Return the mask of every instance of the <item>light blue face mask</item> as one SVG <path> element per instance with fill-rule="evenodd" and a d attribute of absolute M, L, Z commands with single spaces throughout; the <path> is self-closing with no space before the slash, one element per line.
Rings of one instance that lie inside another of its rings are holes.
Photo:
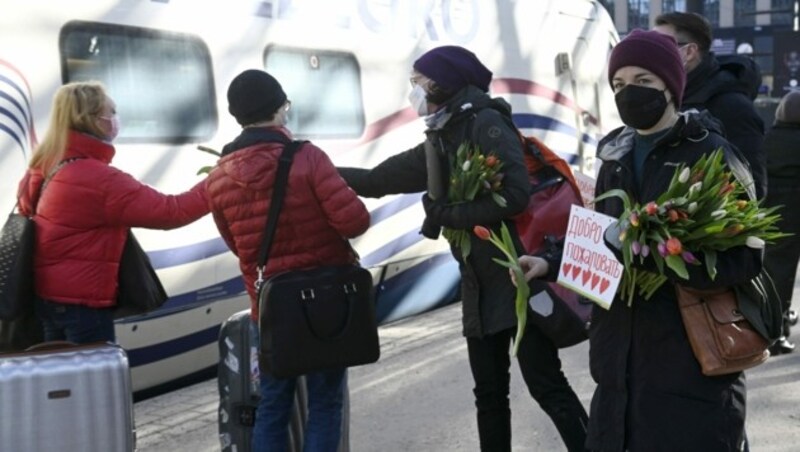
<path fill-rule="evenodd" d="M 412 106 L 419 116 L 424 116 L 428 115 L 427 98 L 426 100 L 427 94 L 422 85 L 416 84 L 412 90 L 409 94 L 408 99 Z"/>

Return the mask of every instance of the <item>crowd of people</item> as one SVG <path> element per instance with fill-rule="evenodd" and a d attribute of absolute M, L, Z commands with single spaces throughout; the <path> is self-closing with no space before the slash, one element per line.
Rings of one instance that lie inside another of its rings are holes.
<path fill-rule="evenodd" d="M 168 229 L 186 225 L 211 212 L 222 237 L 238 259 L 257 320 L 256 265 L 280 153 L 293 134 L 286 126 L 291 104 L 279 81 L 263 70 L 247 70 L 231 80 L 227 95 L 230 114 L 242 127 L 208 177 L 180 195 L 164 195 L 111 165 L 115 151 L 112 143 L 120 127 L 113 100 L 98 82 L 76 82 L 60 87 L 54 99 L 51 124 L 19 186 L 20 212 L 35 217 L 37 246 L 35 258 L 36 310 L 46 339 L 78 342 L 115 341 L 112 312 L 117 295 L 119 262 L 128 231 L 133 227 Z M 530 182 L 508 102 L 488 95 L 493 73 L 467 48 L 441 45 L 421 55 L 411 67 L 409 102 L 427 125 L 423 142 L 370 168 L 336 168 L 322 149 L 307 141 L 297 151 L 289 178 L 284 214 L 279 221 L 266 276 L 287 270 L 358 262 L 348 240 L 367 231 L 370 215 L 360 197 L 378 197 L 398 193 L 421 193 L 425 216 L 419 230 L 426 238 L 437 239 L 443 228 L 469 229 L 479 224 L 499 233 L 504 222 L 527 208 Z M 623 125 L 602 138 L 596 156 L 603 162 L 597 175 L 596 194 L 619 188 L 643 204 L 660 196 L 672 178 L 676 162 L 691 164 L 718 147 L 743 156 L 767 205 L 789 204 L 796 195 L 800 158 L 792 146 L 800 143 L 800 91 L 787 94 L 778 107 L 775 124 L 764 141 L 764 124 L 753 108 L 755 67 L 745 60 L 723 61 L 710 52 L 711 26 L 695 14 L 671 13 L 658 17 L 654 31 L 633 30 L 611 52 L 607 75 Z M 609 311 L 595 305 L 589 334 L 591 374 L 597 385 L 588 414 L 562 371 L 557 347 L 533 325 L 527 325 L 516 359 L 530 395 L 550 417 L 569 451 L 740 451 L 748 448 L 745 430 L 746 388 L 742 372 L 709 378 L 701 373 L 684 331 L 673 286 L 667 284 L 647 300 L 613 303 Z M 491 243 L 472 236 L 470 254 L 451 246 L 461 274 L 462 325 L 472 377 L 480 450 L 511 451 L 512 439 L 509 394 L 511 357 L 508 349 L 516 333 L 515 284 L 494 260 L 504 257 Z M 502 204 L 487 196 L 453 205 L 444 198 L 457 150 L 464 141 L 492 151 L 503 163 Z M 339 442 L 345 369 L 332 369 L 307 375 L 309 415 L 305 441 L 307 451 L 334 451 Z M 296 379 L 277 378 L 261 374 L 261 398 L 256 414 L 252 450 L 284 450 Z M 745 282 L 761 272 L 763 256 L 757 251 L 742 245 L 718 254 L 716 279 L 696 271 L 684 284 L 697 288 L 723 287 Z M 773 273 L 785 306 L 785 336 L 774 351 L 788 353 L 795 348 L 787 338 L 794 314 L 789 310 L 800 249 L 800 235 L 767 249 L 764 264 Z M 520 257 L 527 279 L 555 279 L 562 255 L 553 253 Z M 593 206 L 599 212 L 618 217 L 623 206 L 614 199 Z M 796 233 L 800 227 L 796 212 L 785 210 L 782 229 Z M 523 245 L 515 238 L 516 253 L 524 255 Z"/>

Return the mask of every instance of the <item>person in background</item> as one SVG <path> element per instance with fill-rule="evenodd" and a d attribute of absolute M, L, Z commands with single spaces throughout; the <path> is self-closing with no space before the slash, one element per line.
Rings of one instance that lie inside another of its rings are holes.
<path fill-rule="evenodd" d="M 768 189 L 765 206 L 783 206 L 779 211 L 781 219 L 777 226 L 784 232 L 794 234 L 766 247 L 765 264 L 784 303 L 784 336 L 770 348 L 771 354 L 792 353 L 796 345 L 788 340 L 790 325 L 797 323 L 797 314 L 791 310 L 792 297 L 800 254 L 800 212 L 794 207 L 800 195 L 800 91 L 790 91 L 781 100 L 777 108 L 773 127 L 766 134 L 764 145 L 768 178 Z"/>
<path fill-rule="evenodd" d="M 227 93 L 229 112 L 243 128 L 241 134 L 223 148 L 222 157 L 208 176 L 209 205 L 219 231 L 231 251 L 238 256 L 240 267 L 251 302 L 251 318 L 258 323 L 259 309 L 255 286 L 259 248 L 264 238 L 278 162 L 285 143 L 293 138 L 286 126 L 290 104 L 279 82 L 264 70 L 246 70 L 232 80 Z M 290 170 L 285 197 L 265 272 L 265 278 L 278 273 L 321 266 L 356 263 L 357 257 L 348 240 L 364 233 L 369 226 L 370 216 L 364 204 L 342 179 L 326 154 L 308 141 L 297 150 Z M 309 413 L 305 431 L 304 450 L 310 452 L 336 451 L 341 432 L 345 368 L 340 368 L 306 374 Z M 260 376 L 261 399 L 258 404 L 252 442 L 252 451 L 283 451 L 287 449 L 289 420 L 294 400 L 296 378 L 281 379 L 263 372 Z"/>
<path fill-rule="evenodd" d="M 713 377 L 703 375 L 686 336 L 673 281 L 698 289 L 721 288 L 745 282 L 756 276 L 761 268 L 760 251 L 742 246 L 718 253 L 716 278 L 712 281 L 702 266 L 690 266 L 688 282 L 667 271 L 669 282 L 661 286 L 650 299 L 644 299 L 637 293 L 630 304 L 617 295 L 609 310 L 594 305 L 590 330 L 590 369 L 597 386 L 591 402 L 587 448 L 593 451 L 671 452 L 676 451 L 740 451 L 745 445 L 746 388 L 743 372 Z M 723 137 L 716 121 L 705 112 L 692 111 L 679 113 L 686 77 L 680 54 L 673 38 L 655 31 L 634 30 L 613 49 L 609 60 L 608 79 L 615 93 L 615 100 L 624 126 L 603 137 L 597 149 L 601 162 L 595 192 L 599 195 L 613 189 L 625 190 L 634 202 L 644 204 L 658 198 L 668 187 L 679 162 L 691 166 L 704 155 L 722 147 L 728 152 L 737 152 Z M 548 253 L 540 256 L 524 256 L 519 259 L 528 280 L 535 278 L 557 279 L 561 253 Z M 596 202 L 595 211 L 618 218 L 624 210 L 618 197 Z M 617 229 L 609 227 L 606 234 L 606 243 L 622 261 Z M 652 258 L 643 264 L 634 261 L 634 265 L 655 268 Z"/>
<path fill-rule="evenodd" d="M 761 199 L 766 195 L 767 183 L 764 154 L 762 147 L 765 130 L 763 122 L 753 103 L 761 83 L 760 71 L 754 61 L 748 57 L 739 55 L 717 56 L 710 50 L 712 39 L 712 27 L 706 18 L 694 13 L 672 12 L 657 16 L 655 30 L 670 35 L 676 40 L 687 75 L 687 82 L 682 98 L 682 110 L 707 110 L 722 123 L 727 140 L 738 148 L 749 164 L 754 179 L 757 199 Z"/>
<path fill-rule="evenodd" d="M 426 215 L 420 233 L 435 240 L 443 227 L 472 230 L 475 225 L 483 225 L 499 233 L 501 222 L 524 210 L 528 204 L 530 184 L 524 163 L 520 138 L 511 120 L 510 105 L 501 99 L 491 99 L 487 93 L 493 75 L 470 50 L 456 46 L 441 46 L 428 51 L 415 61 L 410 76 L 412 89 L 409 100 L 416 112 L 425 117 L 427 144 L 434 153 L 440 171 L 427 167 L 425 142 L 389 158 L 372 169 L 354 168 L 338 168 L 347 182 L 360 196 L 380 197 L 390 194 L 428 192 L 421 196 Z M 457 246 L 450 246 L 460 268 L 464 335 L 466 339 L 469 361 L 475 385 L 474 391 L 481 451 L 511 451 L 511 415 L 509 403 L 510 365 L 510 345 L 516 330 L 515 298 L 516 290 L 505 275 L 506 270 L 491 259 L 504 257 L 492 244 L 470 234 L 471 251 L 466 259 Z M 553 421 L 569 451 L 583 451 L 587 418 L 585 410 L 563 374 L 557 348 L 542 332 L 529 322 L 517 356 L 521 372 L 530 393 Z M 485 153 L 492 152 L 503 164 L 504 175 L 499 193 L 507 201 L 505 206 L 498 205 L 490 196 L 478 197 L 474 201 L 446 205 L 447 184 L 457 150 L 464 141 L 477 146 Z M 515 245 L 518 253 L 524 250 L 517 237 Z M 435 186 L 428 186 L 429 171 L 432 176 Z M 506 221 L 511 229 L 514 222 Z"/>
<path fill-rule="evenodd" d="M 75 82 L 60 87 L 54 97 L 49 128 L 41 143 L 36 147 L 25 175 L 19 185 L 20 213 L 32 216 L 36 224 L 34 266 L 36 313 L 42 324 L 46 341 L 63 340 L 79 343 L 115 340 L 113 312 L 118 293 L 118 276 L 121 256 L 130 228 L 173 229 L 192 223 L 209 212 L 204 181 L 200 181 L 190 190 L 179 195 L 164 195 L 110 164 L 116 152 L 112 143 L 119 131 L 120 125 L 115 103 L 99 82 Z"/>

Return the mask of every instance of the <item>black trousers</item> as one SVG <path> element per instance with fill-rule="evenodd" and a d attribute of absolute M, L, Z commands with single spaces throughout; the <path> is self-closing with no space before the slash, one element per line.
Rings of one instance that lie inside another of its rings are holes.
<path fill-rule="evenodd" d="M 583 451 L 588 421 L 587 413 L 562 371 L 557 347 L 535 327 L 529 324 L 521 342 L 517 357 L 521 372 L 530 394 L 553 421 L 569 451 Z M 498 452 L 511 451 L 511 415 L 509 403 L 510 365 L 510 345 L 517 328 L 513 328 L 480 338 L 467 338 L 469 360 L 475 384 L 474 391 L 481 451 L 488 452 Z"/>
<path fill-rule="evenodd" d="M 767 246 L 764 264 L 771 275 L 784 304 L 783 306 L 784 314 L 790 309 L 800 255 L 800 213 L 795 208 L 787 206 L 794 206 L 800 194 L 800 188 L 795 185 L 789 187 L 781 185 L 774 186 L 770 184 L 765 205 L 770 206 L 785 206 L 777 211 L 782 217 L 777 225 L 781 231 L 794 234 Z M 788 330 L 788 325 L 784 327 Z"/>

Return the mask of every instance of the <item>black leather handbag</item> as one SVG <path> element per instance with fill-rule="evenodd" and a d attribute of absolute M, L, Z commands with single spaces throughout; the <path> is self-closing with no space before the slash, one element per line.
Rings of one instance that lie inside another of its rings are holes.
<path fill-rule="evenodd" d="M 35 293 L 34 284 L 33 263 L 35 247 L 35 223 L 33 218 L 14 212 L 19 203 L 19 197 L 3 228 L 0 237 L 0 320 L 12 320 L 22 317 L 32 311 Z M 63 167 L 80 158 L 69 158 L 58 163 L 49 173 L 43 182 L 39 194 L 39 198 L 54 175 Z M 35 215 L 38 198 L 34 203 L 33 209 Z"/>
<path fill-rule="evenodd" d="M 12 212 L 3 227 L 0 239 L 0 319 L 7 320 L 12 320 L 20 317 L 26 305 L 33 305 L 34 293 L 33 275 L 34 237 L 35 222 L 30 218 L 21 214 Z"/>
<path fill-rule="evenodd" d="M 371 273 L 358 265 L 324 266 L 307 270 L 283 272 L 263 281 L 263 275 L 286 189 L 289 171 L 294 154 L 303 142 L 294 141 L 286 145 L 280 158 L 264 240 L 260 246 L 258 266 L 259 276 L 257 283 L 258 291 L 260 341 L 259 365 L 262 371 L 279 378 L 289 378 L 320 370 L 347 367 L 375 362 L 379 359 L 380 351 L 373 296 L 373 286 Z"/>
<path fill-rule="evenodd" d="M 114 310 L 114 317 L 119 318 L 146 313 L 161 307 L 168 298 L 166 292 L 150 262 L 149 258 L 140 245 L 131 231 L 129 231 L 121 258 L 119 270 L 119 280 L 117 304 Z"/>

